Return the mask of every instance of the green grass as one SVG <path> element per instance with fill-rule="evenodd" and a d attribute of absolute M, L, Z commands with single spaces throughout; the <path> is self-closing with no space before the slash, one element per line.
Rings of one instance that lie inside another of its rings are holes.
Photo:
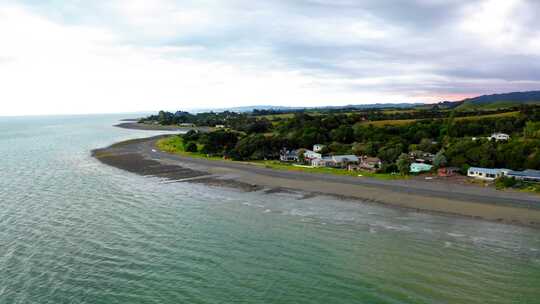
<path fill-rule="evenodd" d="M 525 104 L 538 104 L 538 101 L 524 102 L 502 101 L 496 101 L 498 102 L 480 103 L 474 103 L 466 102 L 457 107 L 456 110 L 460 111 L 479 110 L 490 110 L 510 108 L 518 106 Z"/>
<path fill-rule="evenodd" d="M 474 116 L 461 117 L 457 117 L 456 116 L 455 121 L 472 120 L 478 120 L 488 118 L 494 118 L 513 117 L 518 116 L 520 112 L 518 111 L 512 111 L 514 112 L 509 112 L 493 114 Z"/>
<path fill-rule="evenodd" d="M 423 119 L 404 119 L 402 120 L 389 120 L 371 121 L 365 122 L 362 124 L 372 125 L 376 127 L 391 126 L 400 126 L 410 124 Z M 457 117 L 453 120 L 457 121 L 474 120 L 478 120 L 490 118 L 494 118 L 513 117 L 518 116 L 520 112 L 518 111 L 508 112 L 502 113 L 492 114 L 473 116 Z"/>
<path fill-rule="evenodd" d="M 366 122 L 363 124 L 372 125 L 376 127 L 382 127 L 387 125 L 392 126 L 399 126 L 404 125 L 411 124 L 417 121 L 417 119 L 405 119 L 401 120 L 388 120 L 370 121 Z"/>
<path fill-rule="evenodd" d="M 380 173 L 374 173 L 366 171 L 360 171 L 350 172 L 345 169 L 340 169 L 321 167 L 301 167 L 279 162 L 274 160 L 268 161 L 237 161 L 240 163 L 257 166 L 263 166 L 267 168 L 278 170 L 299 171 L 313 173 L 324 174 L 345 175 L 358 177 L 360 176 L 374 178 L 385 180 L 394 180 L 408 178 L 405 176 Z M 159 150 L 188 157 L 199 158 L 218 161 L 224 161 L 223 157 L 212 157 L 199 152 L 189 152 L 185 151 L 182 138 L 178 136 L 164 138 L 159 140 L 156 145 Z M 198 144 L 199 151 L 203 147 Z"/>
<path fill-rule="evenodd" d="M 173 136 L 171 137 L 164 138 L 157 141 L 156 146 L 162 151 L 189 157 L 197 158 L 201 158 L 213 160 L 224 160 L 220 157 L 213 157 L 199 152 L 189 152 L 185 151 L 184 146 L 183 139 L 179 136 Z M 202 144 L 197 144 L 198 151 L 202 149 Z"/>
<path fill-rule="evenodd" d="M 260 161 L 250 162 L 253 164 L 263 165 L 267 168 L 279 170 L 297 171 L 313 173 L 322 174 L 326 174 L 343 175 L 359 177 L 367 177 L 388 180 L 404 179 L 408 178 L 407 176 L 387 174 L 388 173 L 374 173 L 367 171 L 354 171 L 352 172 L 345 169 L 341 169 L 324 167 L 316 167 L 294 166 L 295 165 L 280 162 L 278 161 L 273 160 L 269 161 Z"/>

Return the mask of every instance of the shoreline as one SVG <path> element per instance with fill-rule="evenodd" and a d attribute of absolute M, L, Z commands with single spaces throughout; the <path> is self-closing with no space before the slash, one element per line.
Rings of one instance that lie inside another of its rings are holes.
<path fill-rule="evenodd" d="M 92 150 L 92 156 L 105 164 L 140 175 L 163 178 L 171 182 L 182 182 L 197 183 L 212 186 L 235 188 L 244 191 L 261 191 L 265 193 L 293 191 L 303 198 L 319 195 L 331 196 L 337 198 L 372 203 L 419 212 L 458 216 L 540 228 L 540 197 L 512 191 L 504 192 L 490 188 L 408 180 L 388 181 L 357 177 L 277 170 L 242 162 L 225 161 L 194 158 L 159 151 L 155 146 L 156 141 L 169 135 L 162 135 L 153 137 L 125 141 L 114 144 L 106 148 Z"/>
<path fill-rule="evenodd" d="M 134 120 L 123 120 L 121 123 L 114 125 L 116 127 L 133 130 L 137 130 L 160 131 L 172 131 L 187 132 L 191 130 L 194 130 L 202 132 L 208 132 L 212 129 L 209 127 L 189 127 L 171 126 L 167 126 L 147 124 L 139 123 Z"/>

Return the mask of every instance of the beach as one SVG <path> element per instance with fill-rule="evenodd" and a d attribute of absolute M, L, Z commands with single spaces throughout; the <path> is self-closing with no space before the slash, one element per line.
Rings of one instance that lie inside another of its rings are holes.
<path fill-rule="evenodd" d="M 172 131 L 187 132 L 191 130 L 196 130 L 202 132 L 208 132 L 213 128 L 207 127 L 186 127 L 166 125 L 152 124 L 144 123 L 140 123 L 135 120 L 131 119 L 132 120 L 126 120 L 114 126 L 125 129 L 137 130 L 160 131 Z"/>
<path fill-rule="evenodd" d="M 389 181 L 360 177 L 318 174 L 270 169 L 263 166 L 240 162 L 211 160 L 199 158 L 193 158 L 162 152 L 156 148 L 156 143 L 162 136 L 120 142 L 104 149 L 97 149 L 92 152 L 93 156 L 104 163 L 136 174 L 159 177 L 172 182 L 202 183 L 212 186 L 224 186 L 246 191 L 268 191 L 277 192 L 281 191 L 298 192 L 301 196 L 328 195 L 345 199 L 386 205 L 390 207 L 403 208 L 420 212 L 435 213 L 522 225 L 540 227 L 540 196 L 513 191 L 498 191 L 492 188 L 467 185 L 450 184 L 434 181 L 404 180 Z"/>

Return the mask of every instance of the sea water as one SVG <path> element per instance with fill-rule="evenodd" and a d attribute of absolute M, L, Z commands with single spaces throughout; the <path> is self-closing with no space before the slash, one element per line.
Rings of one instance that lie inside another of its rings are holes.
<path fill-rule="evenodd" d="M 320 196 L 307 199 L 285 193 L 244 192 L 189 183 L 168 183 L 158 178 L 143 177 L 101 164 L 90 156 L 90 150 L 127 139 L 151 136 L 160 132 L 125 130 L 111 126 L 127 116 L 102 115 L 13 118 L 0 118 L 0 303 L 389 303 L 540 303 L 540 230 L 469 219 L 431 215 Z"/>

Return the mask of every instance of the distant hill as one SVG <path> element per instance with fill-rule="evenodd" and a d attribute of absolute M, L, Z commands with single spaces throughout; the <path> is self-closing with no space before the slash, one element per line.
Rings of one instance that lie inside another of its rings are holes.
<path fill-rule="evenodd" d="M 540 91 L 530 91 L 526 92 L 516 92 L 499 94 L 485 95 L 480 96 L 472 98 L 461 100 L 456 108 L 458 110 L 473 110 L 492 109 L 513 107 L 518 106 L 524 104 L 540 104 Z"/>
<path fill-rule="evenodd" d="M 302 110 L 306 110 L 345 109 L 376 109 L 399 108 L 399 109 L 406 108 L 411 108 L 419 106 L 426 105 L 423 103 L 377 103 L 373 104 L 358 104 L 338 106 L 329 106 L 307 107 L 291 107 L 283 106 L 261 105 L 255 106 L 233 107 L 229 108 L 209 109 L 199 109 L 191 112 L 197 113 L 206 112 L 212 111 L 217 112 L 229 111 L 241 113 L 247 112 L 251 112 L 254 110 L 266 110 L 285 111 Z"/>

